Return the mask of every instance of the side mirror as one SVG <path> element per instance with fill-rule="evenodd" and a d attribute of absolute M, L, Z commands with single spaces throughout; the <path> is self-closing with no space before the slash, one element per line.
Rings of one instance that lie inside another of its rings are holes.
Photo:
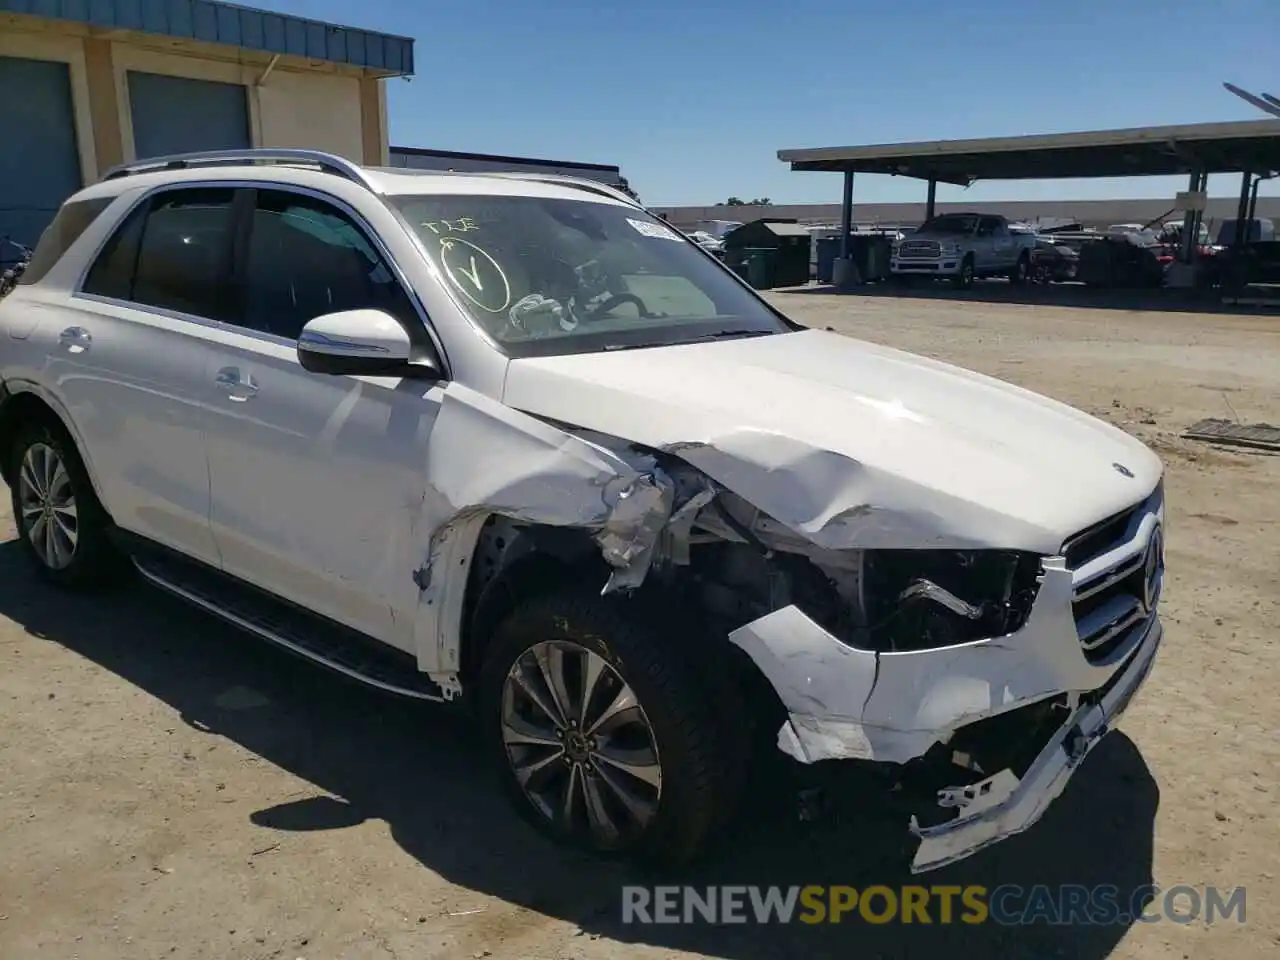
<path fill-rule="evenodd" d="M 297 351 L 301 366 L 310 372 L 335 375 L 376 376 L 414 376 L 439 377 L 440 369 L 434 358 L 417 355 L 409 335 L 395 318 L 379 309 L 359 309 L 325 314 L 310 320 L 299 334 Z"/>

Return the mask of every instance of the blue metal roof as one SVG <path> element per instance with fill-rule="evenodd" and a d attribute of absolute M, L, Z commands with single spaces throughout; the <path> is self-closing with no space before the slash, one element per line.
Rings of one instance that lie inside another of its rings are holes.
<path fill-rule="evenodd" d="M 210 0 L 0 0 L 0 12 L 19 13 L 77 22 L 106 29 L 124 29 L 184 39 L 232 45 L 248 49 L 366 67 L 396 75 L 413 74 L 413 39 L 405 38 Z"/>

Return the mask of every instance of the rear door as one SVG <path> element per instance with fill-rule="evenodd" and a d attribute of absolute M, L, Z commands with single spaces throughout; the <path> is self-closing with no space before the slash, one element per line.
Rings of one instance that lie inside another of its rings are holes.
<path fill-rule="evenodd" d="M 991 217 L 979 217 L 977 223 L 974 238 L 974 262 L 980 271 L 991 270 L 995 263 L 995 249 L 992 228 L 993 222 Z"/>
<path fill-rule="evenodd" d="M 412 573 L 421 564 L 418 519 L 424 499 L 427 445 L 443 392 L 442 384 L 396 378 L 331 376 L 304 371 L 297 358 L 297 338 L 304 324 L 317 316 L 346 309 L 379 308 L 400 319 L 412 337 L 426 338 L 425 325 L 372 233 L 351 210 L 307 191 L 259 190 L 243 234 L 235 285 L 242 297 L 205 369 L 205 379 L 218 390 L 207 421 L 212 525 L 225 571 L 315 612 L 408 651 L 416 650 L 413 631 L 419 593 Z"/>
<path fill-rule="evenodd" d="M 988 226 L 991 239 L 992 261 L 992 266 L 999 268 L 1011 268 L 1017 261 L 1014 238 L 1008 229 L 1007 224 L 1001 217 L 988 217 L 983 220 Z"/>
<path fill-rule="evenodd" d="M 134 208 L 102 247 L 57 323 L 42 322 L 36 336 L 45 339 L 49 375 L 83 439 L 98 477 L 107 509 L 120 527 L 210 564 L 219 562 L 209 523 L 209 479 L 204 440 L 204 410 L 214 394 L 206 375 L 210 338 L 225 310 L 231 259 L 234 211 L 240 191 L 228 187 L 182 187 L 156 191 Z"/>

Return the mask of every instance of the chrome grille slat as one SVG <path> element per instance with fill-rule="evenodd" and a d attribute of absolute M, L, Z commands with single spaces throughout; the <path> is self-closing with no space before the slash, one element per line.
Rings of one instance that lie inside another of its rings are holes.
<path fill-rule="evenodd" d="M 1130 557 L 1122 566 L 1112 569 L 1095 582 L 1089 581 L 1086 586 L 1076 587 L 1073 592 L 1073 600 L 1078 601 L 1086 599 L 1102 591 L 1128 576 L 1143 565 L 1144 555 L 1140 552 Z"/>
<path fill-rule="evenodd" d="M 1084 618 L 1078 623 L 1077 630 L 1081 645 L 1087 651 L 1092 651 L 1100 647 L 1138 622 L 1146 618 L 1139 601 L 1132 597 L 1125 598 L 1117 597 L 1113 605 L 1103 608 L 1100 616 L 1096 613 Z M 1117 612 L 1111 613 L 1114 608 Z"/>

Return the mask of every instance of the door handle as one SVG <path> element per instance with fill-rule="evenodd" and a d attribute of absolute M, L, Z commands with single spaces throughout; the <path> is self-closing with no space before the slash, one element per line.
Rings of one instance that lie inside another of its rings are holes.
<path fill-rule="evenodd" d="M 65 328 L 60 334 L 58 338 L 60 345 L 67 348 L 69 352 L 76 353 L 83 352 L 89 348 L 93 338 L 87 329 L 77 326 Z"/>
<path fill-rule="evenodd" d="M 243 402 L 257 393 L 258 388 L 251 375 L 243 376 L 238 368 L 230 367 L 224 367 L 217 372 L 215 380 L 220 389 L 229 394 L 229 399 L 236 402 Z"/>

